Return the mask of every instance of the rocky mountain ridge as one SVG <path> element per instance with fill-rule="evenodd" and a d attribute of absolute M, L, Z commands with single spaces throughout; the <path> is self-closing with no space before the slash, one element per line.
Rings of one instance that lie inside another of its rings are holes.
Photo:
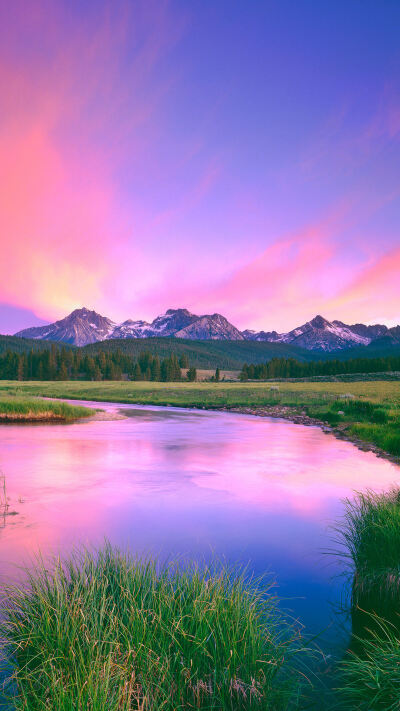
<path fill-rule="evenodd" d="M 65 318 L 43 327 L 34 327 L 20 331 L 14 335 L 21 337 L 62 342 L 81 346 L 109 339 L 172 337 L 193 340 L 229 340 L 233 341 L 246 340 L 292 344 L 310 350 L 328 352 L 377 343 L 383 339 L 388 343 L 400 343 L 400 326 L 390 328 L 381 324 L 371 325 L 359 324 L 349 325 L 337 320 L 331 322 L 319 315 L 310 321 L 286 333 L 279 333 L 275 331 L 260 331 L 246 330 L 241 332 L 223 316 L 217 313 L 198 316 L 185 309 L 170 309 L 150 322 L 130 319 L 118 324 L 92 310 L 81 308 L 74 311 Z"/>

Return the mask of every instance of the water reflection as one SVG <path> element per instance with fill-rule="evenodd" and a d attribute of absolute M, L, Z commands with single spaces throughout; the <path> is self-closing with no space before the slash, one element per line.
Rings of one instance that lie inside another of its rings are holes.
<path fill-rule="evenodd" d="M 326 526 L 341 513 L 340 500 L 356 489 L 385 489 L 400 479 L 398 467 L 313 428 L 279 421 L 227 413 L 103 405 L 111 414 L 120 410 L 130 415 L 125 419 L 59 425 L 9 426 L 0 428 L 0 469 L 6 474 L 8 494 L 19 516 L 8 517 L 0 536 L 0 575 L 17 576 L 16 566 L 41 548 L 45 552 L 69 549 L 75 542 L 101 543 L 105 537 L 118 544 L 166 558 L 178 553 L 201 557 L 213 551 L 231 561 L 249 562 L 256 574 L 270 569 L 277 574 L 281 594 L 290 599 L 287 604 L 313 632 L 329 625 L 330 603 L 339 600 L 340 584 L 334 577 L 335 569 L 320 552 L 330 545 Z"/>

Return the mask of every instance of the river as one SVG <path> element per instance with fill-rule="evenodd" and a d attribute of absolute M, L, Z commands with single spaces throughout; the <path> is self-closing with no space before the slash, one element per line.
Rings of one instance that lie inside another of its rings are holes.
<path fill-rule="evenodd" d="M 76 543 L 101 544 L 105 539 L 139 553 L 157 556 L 164 561 L 179 554 L 202 560 L 211 556 L 247 565 L 250 572 L 276 576 L 283 607 L 301 620 L 309 634 L 321 633 L 321 644 L 328 652 L 338 639 L 338 618 L 335 611 L 343 593 L 343 580 L 338 576 L 342 565 L 325 550 L 333 548 L 331 525 L 343 512 L 342 499 L 356 490 L 384 490 L 399 481 L 399 467 L 320 430 L 280 420 L 224 412 L 98 403 L 112 417 L 122 413 L 125 418 L 64 424 L 2 425 L 0 429 L 0 468 L 5 477 L 10 515 L 2 518 L 0 533 L 0 582 L 18 577 L 20 564 L 28 564 L 40 548 L 43 554 L 68 552 Z"/>

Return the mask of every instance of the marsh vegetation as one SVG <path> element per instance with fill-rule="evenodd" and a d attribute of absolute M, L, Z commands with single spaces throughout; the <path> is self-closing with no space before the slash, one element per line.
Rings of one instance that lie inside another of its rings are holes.
<path fill-rule="evenodd" d="M 46 421 L 69 421 L 79 418 L 88 417 L 93 414 L 93 410 L 86 407 L 72 405 L 62 402 L 45 400 L 41 398 L 17 396 L 10 394 L 8 396 L 0 395 L 0 422 L 23 422 Z"/>
<path fill-rule="evenodd" d="M 350 597 L 348 602 L 352 624 L 352 636 L 348 652 L 340 665 L 342 676 L 341 695 L 346 709 L 381 709 L 387 711 L 399 708 L 400 698 L 400 617 L 399 613 L 400 591 L 400 488 L 394 488 L 385 494 L 369 492 L 357 494 L 354 499 L 346 501 L 345 515 L 336 528 L 338 551 L 346 563 L 350 581 Z"/>
<path fill-rule="evenodd" d="M 66 711 L 70 709 L 168 711 L 179 709 L 282 709 L 297 706 L 304 681 L 304 665 L 309 654 L 298 632 L 281 617 L 273 590 L 261 582 L 247 580 L 244 574 L 219 565 L 201 567 L 174 563 L 161 568 L 151 561 L 136 559 L 107 545 L 99 551 L 80 550 L 65 562 L 53 561 L 52 569 L 42 561 L 30 572 L 26 586 L 7 590 L 7 603 L 3 606 L 1 630 L 6 656 L 15 666 L 9 686 L 16 685 L 15 708 L 21 711 L 39 709 Z"/>

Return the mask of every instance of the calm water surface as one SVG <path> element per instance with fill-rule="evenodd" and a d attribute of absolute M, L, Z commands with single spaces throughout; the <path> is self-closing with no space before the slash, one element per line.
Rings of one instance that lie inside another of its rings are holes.
<path fill-rule="evenodd" d="M 150 553 L 165 559 L 180 553 L 201 559 L 211 555 L 224 556 L 228 561 L 246 563 L 256 574 L 271 570 L 276 576 L 285 606 L 304 622 L 309 633 L 323 631 L 323 644 L 329 644 L 334 605 L 340 600 L 342 585 L 334 559 L 322 552 L 333 545 L 328 527 L 342 512 L 341 498 L 351 495 L 354 489 L 385 489 L 400 480 L 398 467 L 324 433 L 318 428 L 295 425 L 286 421 L 235 414 L 167 408 L 127 406 L 99 403 L 107 412 L 129 414 L 125 420 L 81 422 L 67 425 L 1 425 L 0 430 L 0 468 L 5 476 L 11 511 L 18 512 L 0 522 L 0 575 L 2 579 L 18 576 L 16 565 L 26 562 L 40 549 L 43 553 L 67 551 L 76 543 L 100 544 L 104 538 L 142 553 Z"/>

